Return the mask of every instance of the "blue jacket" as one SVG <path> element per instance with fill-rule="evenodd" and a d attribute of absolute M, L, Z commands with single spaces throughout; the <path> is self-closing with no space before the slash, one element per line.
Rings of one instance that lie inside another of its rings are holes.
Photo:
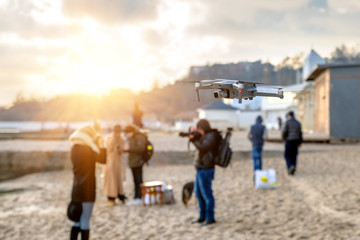
<path fill-rule="evenodd" d="M 253 126 L 252 124 L 250 131 L 248 135 L 249 138 L 252 142 L 253 146 L 263 146 L 264 142 L 264 134 L 266 129 L 264 125 L 262 125 L 262 118 L 263 117 L 259 116 L 256 118 L 256 122 Z"/>

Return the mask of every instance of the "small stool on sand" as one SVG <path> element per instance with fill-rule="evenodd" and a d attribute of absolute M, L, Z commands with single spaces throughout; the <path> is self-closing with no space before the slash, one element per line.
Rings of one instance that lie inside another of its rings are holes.
<path fill-rule="evenodd" d="M 153 205 L 158 204 L 163 205 L 163 193 L 162 188 L 164 184 L 164 182 L 158 181 L 153 181 L 149 182 L 146 182 L 142 184 L 141 183 L 142 197 L 142 201 L 144 206 L 147 205 Z"/>

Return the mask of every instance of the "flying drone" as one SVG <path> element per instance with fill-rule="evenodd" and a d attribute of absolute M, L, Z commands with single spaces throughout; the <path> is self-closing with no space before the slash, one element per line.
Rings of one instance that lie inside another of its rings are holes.
<path fill-rule="evenodd" d="M 219 79 L 213 80 L 205 80 L 195 81 L 195 89 L 197 96 L 198 101 L 200 101 L 199 90 L 206 89 L 216 89 L 213 94 L 214 94 L 214 98 L 223 98 L 238 99 L 239 103 L 242 103 L 242 99 L 247 100 L 252 100 L 255 96 L 277 97 L 283 100 L 283 92 L 282 88 L 273 86 L 264 86 L 258 87 L 257 84 L 263 84 L 261 83 L 253 82 L 237 80 Z"/>

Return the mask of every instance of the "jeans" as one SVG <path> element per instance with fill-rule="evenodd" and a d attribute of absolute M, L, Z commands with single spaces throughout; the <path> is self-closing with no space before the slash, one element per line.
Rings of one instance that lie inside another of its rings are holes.
<path fill-rule="evenodd" d="M 82 213 L 80 218 L 80 222 L 75 222 L 74 225 L 76 227 L 80 227 L 81 230 L 89 230 L 90 228 L 90 219 L 92 214 L 94 203 L 92 202 L 82 202 Z"/>
<path fill-rule="evenodd" d="M 140 184 L 144 183 L 143 182 L 142 170 L 142 166 L 139 167 L 131 168 L 133 176 L 135 192 L 135 194 L 134 198 L 136 199 L 136 198 L 140 199 L 141 197 L 141 188 Z"/>
<path fill-rule="evenodd" d="M 286 141 L 285 146 L 285 152 L 284 156 L 286 161 L 287 166 L 287 170 L 288 169 L 292 166 L 296 168 L 297 163 L 297 159 L 299 142 L 295 140 L 296 141 Z"/>
<path fill-rule="evenodd" d="M 215 169 L 200 169 L 196 171 L 195 187 L 195 194 L 198 201 L 199 206 L 200 210 L 200 219 L 213 220 L 215 220 L 214 215 L 215 200 L 213 195 L 212 188 L 212 181 L 214 178 Z"/>
<path fill-rule="evenodd" d="M 255 144 L 252 148 L 252 152 L 253 162 L 254 171 L 257 170 L 261 170 L 262 168 L 262 150 L 263 146 L 259 145 L 261 146 L 255 146 Z"/>

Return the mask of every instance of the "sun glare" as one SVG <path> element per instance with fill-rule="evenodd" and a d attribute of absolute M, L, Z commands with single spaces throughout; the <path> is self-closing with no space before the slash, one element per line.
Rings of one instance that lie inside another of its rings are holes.
<path fill-rule="evenodd" d="M 106 72 L 96 66 L 94 66 L 91 64 L 86 64 L 87 63 L 84 64 L 78 68 L 73 70 L 72 73 L 73 73 L 74 81 L 76 81 L 75 86 L 77 86 L 77 89 L 81 89 L 80 91 L 93 94 L 101 94 L 105 91 L 106 91 L 108 86 L 104 80 L 106 76 Z"/>

